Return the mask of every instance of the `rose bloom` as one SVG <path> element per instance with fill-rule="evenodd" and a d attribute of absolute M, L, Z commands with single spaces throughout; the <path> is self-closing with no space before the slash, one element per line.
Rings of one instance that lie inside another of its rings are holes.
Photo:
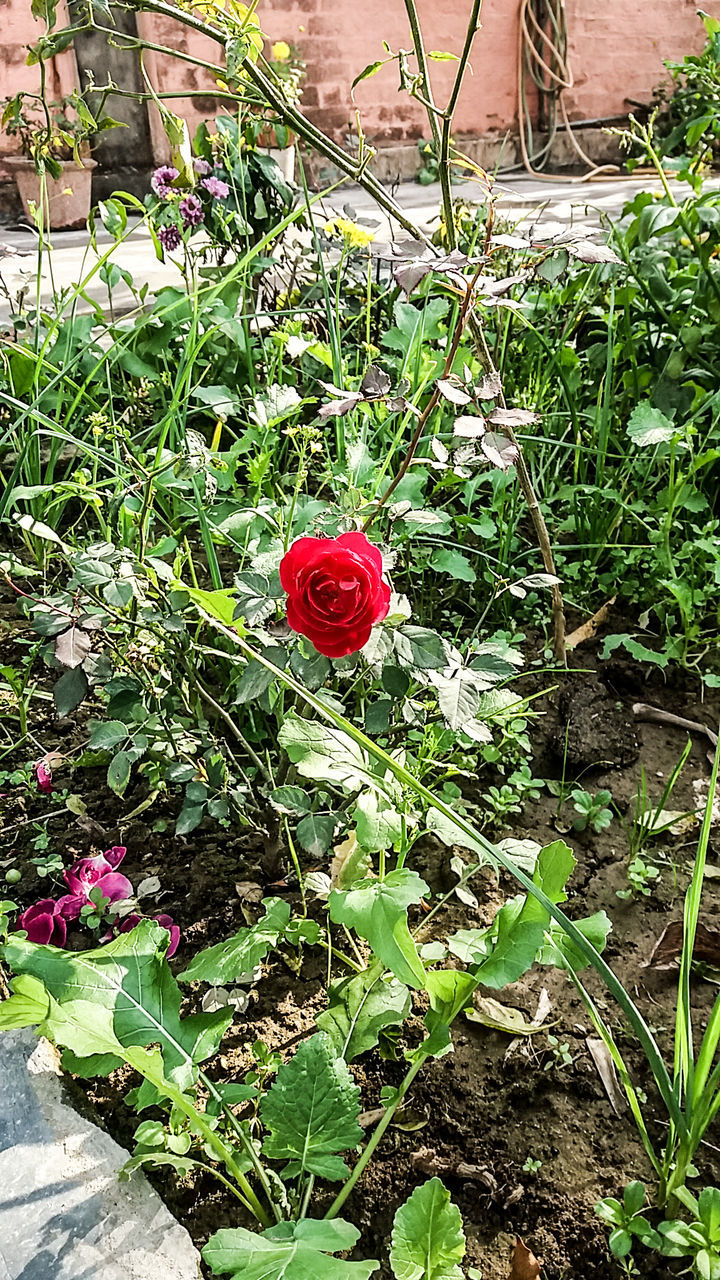
<path fill-rule="evenodd" d="M 52 794 L 53 790 L 52 779 L 52 771 L 45 757 L 42 760 L 38 761 L 34 768 L 38 790 L 44 794 Z"/>
<path fill-rule="evenodd" d="M 307 637 L 319 652 L 330 658 L 338 658 L 360 650 L 368 641 L 373 626 L 388 614 L 391 588 L 382 579 L 382 554 L 362 532 L 348 532 L 335 539 L 302 537 L 293 543 L 280 563 L 280 579 L 287 596 L 287 620 L 292 629 Z"/>
<path fill-rule="evenodd" d="M 66 943 L 67 929 L 66 923 L 59 910 L 59 903 L 52 899 L 43 899 L 28 908 L 18 919 L 16 923 L 17 929 L 26 931 L 29 941 L 38 944 L 50 944 L 62 948 Z"/>
<path fill-rule="evenodd" d="M 126 877 L 115 870 L 126 854 L 125 847 L 115 846 L 103 855 L 78 860 L 70 869 L 63 872 L 63 877 L 70 892 L 58 901 L 58 909 L 66 920 L 73 920 L 79 917 L 84 906 L 92 903 L 91 892 L 95 889 L 99 889 L 103 896 L 112 903 L 124 900 L 132 896 L 133 890 L 132 885 Z"/>

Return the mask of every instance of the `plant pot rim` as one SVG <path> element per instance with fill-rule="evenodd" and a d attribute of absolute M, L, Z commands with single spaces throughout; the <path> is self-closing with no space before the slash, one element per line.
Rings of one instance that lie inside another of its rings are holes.
<path fill-rule="evenodd" d="M 6 155 L 1 158 L 3 163 L 10 171 L 18 169 L 30 169 L 34 171 L 34 162 L 29 158 L 18 155 Z M 79 163 L 73 159 L 59 161 L 63 171 L 81 171 L 85 169 L 91 170 L 97 167 L 98 162 L 90 156 Z"/>

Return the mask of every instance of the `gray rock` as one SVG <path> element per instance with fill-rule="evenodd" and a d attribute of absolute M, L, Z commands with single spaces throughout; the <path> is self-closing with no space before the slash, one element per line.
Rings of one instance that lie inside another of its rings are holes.
<path fill-rule="evenodd" d="M 185 1229 L 178 1224 L 142 1175 L 135 1171 L 129 1181 L 118 1182 L 118 1171 L 129 1157 L 111 1137 L 78 1114 L 64 1099 L 57 1052 L 50 1043 L 24 1031 L 0 1034 L 0 1280 L 199 1280 L 199 1257 Z"/>

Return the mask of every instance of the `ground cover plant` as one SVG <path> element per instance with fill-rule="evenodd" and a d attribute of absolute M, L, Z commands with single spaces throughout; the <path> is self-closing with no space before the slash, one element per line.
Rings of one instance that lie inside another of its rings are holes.
<path fill-rule="evenodd" d="M 720 1106 L 720 1003 L 711 1001 L 718 935 L 700 916 L 711 911 L 717 753 L 709 766 L 718 682 L 717 196 L 638 195 L 606 237 L 503 221 L 487 174 L 478 208 L 454 197 L 452 175 L 471 164 L 452 143 L 452 118 L 480 16 L 474 3 L 448 104 L 434 100 L 430 65 L 413 1 L 406 2 L 413 53 L 392 53 L 404 89 L 426 105 L 443 205 L 432 235 L 414 225 L 372 176 L 369 145 L 348 157 L 303 117 L 296 75 L 279 74 L 253 8 L 174 8 L 149 0 L 142 7 L 209 35 L 220 49 L 221 113 L 194 138 L 148 83 L 173 150 L 142 201 L 120 191 L 97 207 L 89 231 L 97 256 L 77 283 L 42 306 L 20 261 L 2 272 L 9 316 L 0 354 L 2 569 L 8 620 L 0 674 L 6 718 L 0 768 L 9 828 L 0 859 L 9 897 L 0 904 L 4 991 L 0 1027 L 36 1026 L 62 1049 L 66 1071 L 113 1096 L 133 1144 L 128 1166 L 168 1177 L 181 1206 L 206 1197 L 214 1208 L 197 1229 L 207 1273 L 245 1277 L 471 1276 L 568 1275 L 583 1256 L 589 1274 L 718 1274 L 713 1126 Z M 469 1111 L 478 1127 L 497 1074 L 517 1087 L 528 1072 L 561 1093 L 581 1054 L 598 1073 L 629 1144 L 565 1249 L 541 1236 L 554 1188 L 529 1216 L 536 1253 L 519 1240 L 494 1262 L 485 1241 L 544 1177 L 548 1143 L 510 1156 L 504 1136 L 516 1101 L 501 1095 L 491 1122 L 489 1165 L 430 1138 L 396 1174 L 382 1175 L 398 1135 L 417 1132 L 416 1098 L 451 1095 L 454 1063 L 473 1058 Z M 392 240 L 330 193 L 288 182 L 261 144 L 265 129 L 288 130 L 369 191 L 406 233 Z M 120 265 L 126 240 L 142 234 L 177 267 L 177 281 L 153 294 Z M 655 943 L 649 967 L 661 974 L 679 962 L 678 994 L 644 1001 L 627 941 L 640 918 Z M 635 693 L 633 719 L 658 718 L 672 738 L 649 771 L 616 704 L 618 686 Z M 46 60 L 70 38 L 47 11 L 48 33 L 31 57 Z M 676 682 L 675 713 L 638 698 L 665 679 Z M 207 863 L 178 878 L 177 861 L 210 840 Z M 290 976 L 291 1034 L 282 1036 L 282 973 Z M 103 8 L 72 18 L 111 31 Z M 635 131 L 663 179 L 651 131 Z M 108 290 L 107 311 L 88 290 L 98 277 Z M 548 1022 L 548 988 L 568 1025 Z M 522 1188 L 502 1180 L 513 1163 L 526 1174 Z M 510 1006 L 535 994 L 535 1014 Z M 599 654 L 580 647 L 601 629 Z M 139 850 L 160 849 L 150 869 Z M 242 1043 L 243 1025 L 264 1030 Z"/>

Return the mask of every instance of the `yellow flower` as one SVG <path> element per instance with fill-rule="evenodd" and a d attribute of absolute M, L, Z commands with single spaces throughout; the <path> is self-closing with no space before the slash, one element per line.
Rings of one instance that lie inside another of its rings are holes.
<path fill-rule="evenodd" d="M 337 217 L 327 221 L 323 229 L 330 236 L 342 236 L 345 240 L 348 247 L 355 248 L 367 247 L 375 238 L 374 234 L 348 218 Z"/>
<path fill-rule="evenodd" d="M 274 60 L 280 62 L 285 62 L 290 58 L 291 54 L 290 45 L 286 42 L 281 40 L 274 43 L 271 47 L 271 55 Z"/>

